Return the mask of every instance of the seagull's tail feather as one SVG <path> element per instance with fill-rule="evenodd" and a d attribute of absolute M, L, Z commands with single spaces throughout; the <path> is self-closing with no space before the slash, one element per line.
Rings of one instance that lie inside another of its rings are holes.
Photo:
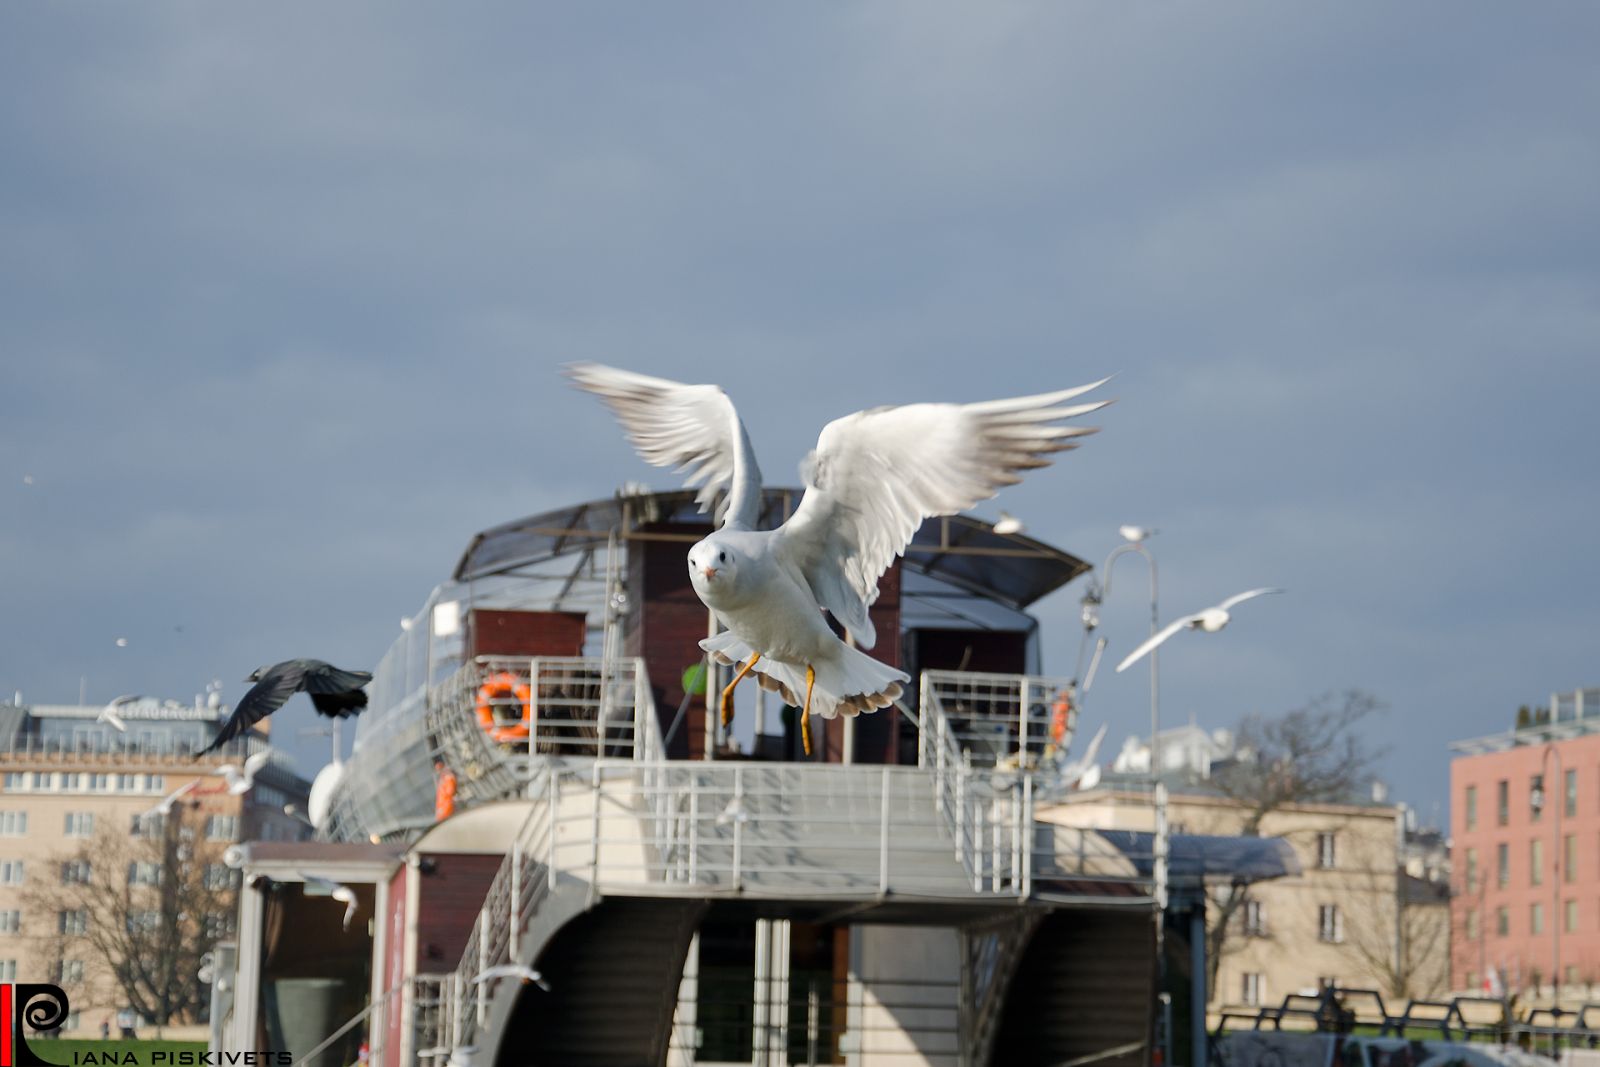
<path fill-rule="evenodd" d="M 897 669 L 887 665 L 839 641 L 830 653 L 812 664 L 816 672 L 812 695 L 812 711 L 831 719 L 842 713 L 847 716 L 869 713 L 888 706 L 901 695 L 910 677 Z M 778 693 L 790 706 L 803 707 L 806 689 L 806 667 L 762 657 L 751 671 L 763 688 Z M 731 632 L 724 632 L 699 643 L 719 663 L 730 664 L 747 662 L 754 650 L 748 643 Z"/>

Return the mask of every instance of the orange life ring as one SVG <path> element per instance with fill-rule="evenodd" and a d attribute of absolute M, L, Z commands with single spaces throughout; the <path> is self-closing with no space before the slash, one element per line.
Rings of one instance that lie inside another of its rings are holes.
<path fill-rule="evenodd" d="M 1057 745 L 1062 744 L 1069 727 L 1072 707 L 1069 689 L 1063 688 L 1058 691 L 1053 707 L 1050 728 L 1050 739 Z"/>
<path fill-rule="evenodd" d="M 500 671 L 486 677 L 477 692 L 476 714 L 481 728 L 498 744 L 524 740 L 529 737 L 531 716 L 531 688 L 527 681 L 510 672 Z M 502 702 L 513 698 L 522 705 L 521 722 L 503 724 L 495 718 L 496 702 Z"/>
<path fill-rule="evenodd" d="M 455 808 L 455 800 L 457 789 L 457 778 L 448 768 L 441 768 L 436 785 L 436 807 L 435 816 L 436 820 L 442 820 L 451 816 Z"/>

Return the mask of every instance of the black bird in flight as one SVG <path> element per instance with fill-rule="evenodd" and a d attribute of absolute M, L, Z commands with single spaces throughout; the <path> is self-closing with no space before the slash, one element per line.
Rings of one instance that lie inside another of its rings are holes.
<path fill-rule="evenodd" d="M 275 712 L 296 692 L 303 690 L 308 693 L 318 713 L 330 718 L 341 718 L 357 714 L 367 706 L 368 698 L 362 687 L 372 680 L 371 672 L 343 670 L 323 661 L 314 659 L 294 659 L 254 670 L 245 680 L 256 683 L 239 702 L 210 745 L 195 753 L 196 757 L 218 748 L 257 722 Z"/>

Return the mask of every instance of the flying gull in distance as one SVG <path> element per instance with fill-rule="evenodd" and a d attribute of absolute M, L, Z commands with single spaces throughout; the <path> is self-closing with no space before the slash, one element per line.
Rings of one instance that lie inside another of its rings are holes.
<path fill-rule="evenodd" d="M 1284 593 L 1282 588 L 1259 588 L 1231 596 L 1216 606 L 1207 608 L 1197 613 L 1179 618 L 1140 645 L 1117 665 L 1116 671 L 1120 673 L 1182 629 L 1198 629 L 1210 633 L 1218 632 L 1226 626 L 1231 618 L 1229 609 L 1242 602 L 1267 594 Z"/>
<path fill-rule="evenodd" d="M 119 714 L 121 708 L 144 701 L 148 698 L 141 695 L 123 695 L 115 698 L 104 706 L 97 718 L 96 722 L 105 722 L 120 732 L 126 732 L 126 724 Z"/>
<path fill-rule="evenodd" d="M 347 904 L 342 923 L 342 929 L 347 932 L 358 907 L 358 902 L 355 890 L 348 886 L 317 876 L 300 872 L 307 886 L 311 886 L 328 895 L 334 900 Z"/>
<path fill-rule="evenodd" d="M 317 712 L 330 718 L 340 718 L 359 713 L 367 706 L 367 696 L 362 688 L 373 678 L 369 672 L 343 670 L 323 661 L 314 659 L 295 659 L 255 670 L 244 680 L 256 683 L 241 699 L 210 745 L 195 753 L 197 757 L 218 748 L 257 722 L 275 712 L 295 693 L 303 690 L 308 693 Z"/>
<path fill-rule="evenodd" d="M 925 403 L 860 411 L 828 423 L 802 467 L 806 491 L 795 513 L 777 530 L 758 531 L 762 478 L 745 428 L 728 396 L 716 384 L 688 385 L 593 364 L 569 365 L 567 375 L 608 404 L 644 460 L 683 472 L 703 511 L 726 491 L 716 515 L 720 528 L 689 549 L 687 563 L 694 590 L 727 630 L 700 643 L 719 663 L 742 664 L 720 699 L 724 725 L 732 719 L 734 689 L 747 673 L 801 711 L 802 739 L 808 754 L 811 748 L 809 715 L 813 707 L 826 718 L 868 713 L 892 704 L 910 678 L 865 654 L 877 638 L 867 610 L 878 596 L 878 580 L 927 518 L 962 512 L 1011 485 L 1095 428 L 1054 425 L 1061 420 L 1095 411 L 1108 402 L 1067 403 L 1103 383 L 1021 398 L 969 404 Z M 837 637 L 819 609 L 825 609 L 848 630 L 855 647 Z"/>
<path fill-rule="evenodd" d="M 512 964 L 491 967 L 479 973 L 472 981 L 473 985 L 494 981 L 504 978 L 517 978 L 525 982 L 531 982 L 548 993 L 551 988 L 540 972 L 529 967 Z"/>
<path fill-rule="evenodd" d="M 157 804 L 140 815 L 141 820 L 154 816 L 166 817 L 170 815 L 173 807 L 179 798 L 200 784 L 201 779 L 195 778 L 185 784 L 166 796 Z"/>
<path fill-rule="evenodd" d="M 1000 535 L 1014 535 L 1024 532 L 1025 527 L 1021 520 L 1001 509 L 999 518 L 992 526 L 993 532 Z"/>
<path fill-rule="evenodd" d="M 1098 752 L 1107 731 L 1107 724 L 1102 724 L 1095 734 L 1081 757 L 1066 764 L 1062 769 L 1060 777 L 1060 785 L 1067 789 L 1077 788 L 1090 789 L 1099 782 L 1100 770 L 1097 760 Z"/>
<path fill-rule="evenodd" d="M 242 771 L 236 765 L 226 764 L 218 767 L 215 773 L 223 777 L 227 784 L 227 790 L 230 795 L 242 795 L 252 788 L 256 775 L 270 760 L 270 751 L 262 750 L 250 755 L 245 761 Z"/>

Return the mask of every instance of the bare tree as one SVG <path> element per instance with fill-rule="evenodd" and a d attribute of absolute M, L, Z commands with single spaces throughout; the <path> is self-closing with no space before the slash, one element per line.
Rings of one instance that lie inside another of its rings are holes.
<path fill-rule="evenodd" d="M 51 932 L 34 936 L 41 955 L 53 960 L 86 956 L 86 969 L 111 976 L 125 1004 L 160 1028 L 174 1021 L 197 1020 L 206 1003 L 206 992 L 196 978 L 203 958 L 224 935 L 236 905 L 236 873 L 222 863 L 224 843 L 206 841 L 192 806 L 178 805 L 168 817 L 152 816 L 137 835 L 108 825 L 73 849 L 53 857 L 53 870 L 60 878 L 34 879 L 21 901 Z"/>
<path fill-rule="evenodd" d="M 1358 859 L 1359 875 L 1354 887 L 1366 902 L 1365 906 L 1349 908 L 1345 925 L 1348 951 L 1367 973 L 1379 981 L 1385 994 L 1400 1000 L 1431 997 L 1446 990 L 1450 982 L 1451 919 L 1449 886 L 1416 878 L 1394 864 L 1392 856 L 1376 855 Z"/>
<path fill-rule="evenodd" d="M 1362 794 L 1381 751 L 1363 736 L 1359 726 L 1383 708 L 1372 695 L 1353 690 L 1340 694 L 1328 694 L 1312 699 L 1304 706 L 1275 717 L 1253 714 L 1242 718 L 1235 733 L 1238 758 L 1213 770 L 1210 786 L 1240 807 L 1244 818 L 1237 832 L 1244 836 L 1260 836 L 1263 820 L 1273 813 L 1294 804 L 1349 802 Z M 1249 898 L 1248 886 L 1236 883 L 1208 890 L 1207 967 L 1208 988 L 1214 989 L 1220 964 L 1245 932 L 1238 916 Z"/>

